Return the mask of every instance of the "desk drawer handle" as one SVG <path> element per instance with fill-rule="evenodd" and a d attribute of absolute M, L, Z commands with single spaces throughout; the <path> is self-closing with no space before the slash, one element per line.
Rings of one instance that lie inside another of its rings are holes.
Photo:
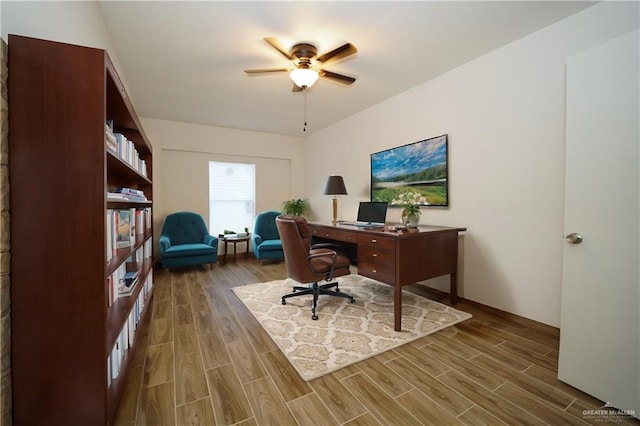
<path fill-rule="evenodd" d="M 373 257 L 377 257 L 378 256 L 377 253 L 373 253 L 372 255 Z"/>
<path fill-rule="evenodd" d="M 377 239 L 372 239 L 371 242 L 373 243 L 377 243 Z"/>
<path fill-rule="evenodd" d="M 377 273 L 377 270 L 375 269 L 372 270 L 373 273 Z"/>

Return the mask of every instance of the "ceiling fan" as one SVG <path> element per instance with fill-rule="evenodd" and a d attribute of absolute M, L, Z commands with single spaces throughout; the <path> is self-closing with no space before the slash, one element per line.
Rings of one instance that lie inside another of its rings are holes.
<path fill-rule="evenodd" d="M 279 72 L 289 72 L 294 84 L 292 91 L 296 92 L 301 91 L 312 86 L 319 77 L 327 78 L 346 85 L 351 85 L 356 79 L 352 77 L 319 68 L 318 63 L 324 65 L 329 62 L 338 60 L 352 55 L 358 52 L 356 47 L 349 43 L 343 45 L 322 55 L 318 56 L 316 47 L 312 44 L 308 43 L 297 43 L 288 51 L 275 37 L 265 37 L 264 40 L 266 42 L 294 64 L 295 68 L 292 70 L 288 68 L 249 69 L 244 71 L 248 74 Z"/>

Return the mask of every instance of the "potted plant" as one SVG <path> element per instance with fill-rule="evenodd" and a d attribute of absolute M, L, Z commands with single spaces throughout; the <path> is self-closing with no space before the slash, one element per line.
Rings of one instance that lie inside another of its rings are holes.
<path fill-rule="evenodd" d="M 303 216 L 310 210 L 310 206 L 307 200 L 298 198 L 299 199 L 291 199 L 283 202 L 283 213 L 290 215 Z"/>
<path fill-rule="evenodd" d="M 406 190 L 400 194 L 392 201 L 391 205 L 396 205 L 403 208 L 401 215 L 403 225 L 410 227 L 417 227 L 421 217 L 420 204 L 424 204 L 427 202 L 421 194 L 413 190 Z"/>

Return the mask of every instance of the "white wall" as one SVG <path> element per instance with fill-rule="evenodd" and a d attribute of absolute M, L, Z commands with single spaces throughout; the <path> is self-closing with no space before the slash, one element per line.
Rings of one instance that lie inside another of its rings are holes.
<path fill-rule="evenodd" d="M 225 128 L 146 118 L 142 118 L 142 124 L 153 145 L 154 219 L 154 234 L 159 235 L 162 223 L 167 214 L 180 210 L 198 211 L 209 222 L 208 193 L 208 161 L 248 162 L 256 163 L 256 212 L 267 210 L 280 210 L 285 199 L 304 196 L 304 145 L 303 138 Z M 288 176 L 278 173 L 270 173 L 268 169 L 276 164 L 289 168 Z"/>
<path fill-rule="evenodd" d="M 98 7 L 95 2 L 56 2 L 2 1 L 1 5 L 2 11 L 2 37 L 6 40 L 8 34 L 22 35 L 104 49 L 111 46 L 111 42 Z"/>
<path fill-rule="evenodd" d="M 306 141 L 306 190 L 316 219 L 330 221 L 331 213 L 329 198 L 321 194 L 328 174 L 343 174 L 349 195 L 340 199 L 340 218 L 355 218 L 357 202 L 369 198 L 369 153 L 443 134 L 449 134 L 449 173 L 450 207 L 446 209 L 424 209 L 421 222 L 440 225 L 465 226 L 463 278 L 460 291 L 463 297 L 554 326 L 559 326 L 563 230 L 565 99 L 565 60 L 569 55 L 638 28 L 638 2 L 600 4 L 495 51 L 308 137 Z M 448 279 L 439 278 L 427 284 L 448 290 Z M 390 209 L 388 220 L 399 222 L 399 209 Z M 594 202 L 603 202 L 594 193 Z"/>
<path fill-rule="evenodd" d="M 106 50 L 124 86 L 128 88 L 126 76 L 122 71 L 119 60 L 107 29 L 97 2 L 93 1 L 12 1 L 0 0 L 0 28 L 2 39 L 8 42 L 8 35 L 13 34 L 78 45 Z M 135 109 L 135 98 L 130 96 L 132 103 Z"/>
<path fill-rule="evenodd" d="M 92 1 L 67 1 L 63 2 L 49 1 L 0 1 L 1 13 L 1 31 L 2 39 L 8 41 L 8 34 L 13 34 L 103 49 L 107 50 L 114 65 L 119 69 L 117 57 L 97 3 Z"/>

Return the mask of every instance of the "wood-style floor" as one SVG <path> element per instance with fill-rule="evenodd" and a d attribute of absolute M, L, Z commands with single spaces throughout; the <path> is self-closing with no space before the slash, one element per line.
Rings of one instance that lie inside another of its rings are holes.
<path fill-rule="evenodd" d="M 230 289 L 245 284 L 283 279 L 286 275 L 284 263 L 263 265 L 254 259 L 242 259 L 236 262 L 180 271 L 157 271 L 150 319 L 141 328 L 128 380 L 116 421 L 117 425 L 387 425 L 505 424 L 560 425 L 602 423 L 602 419 L 583 415 L 583 410 L 601 408 L 603 403 L 557 380 L 559 333 L 557 329 L 462 300 L 455 307 L 473 314 L 472 319 L 310 382 L 303 381 L 259 324 Z M 411 286 L 410 290 L 447 304 L 446 295 L 430 291 L 423 286 Z"/>

